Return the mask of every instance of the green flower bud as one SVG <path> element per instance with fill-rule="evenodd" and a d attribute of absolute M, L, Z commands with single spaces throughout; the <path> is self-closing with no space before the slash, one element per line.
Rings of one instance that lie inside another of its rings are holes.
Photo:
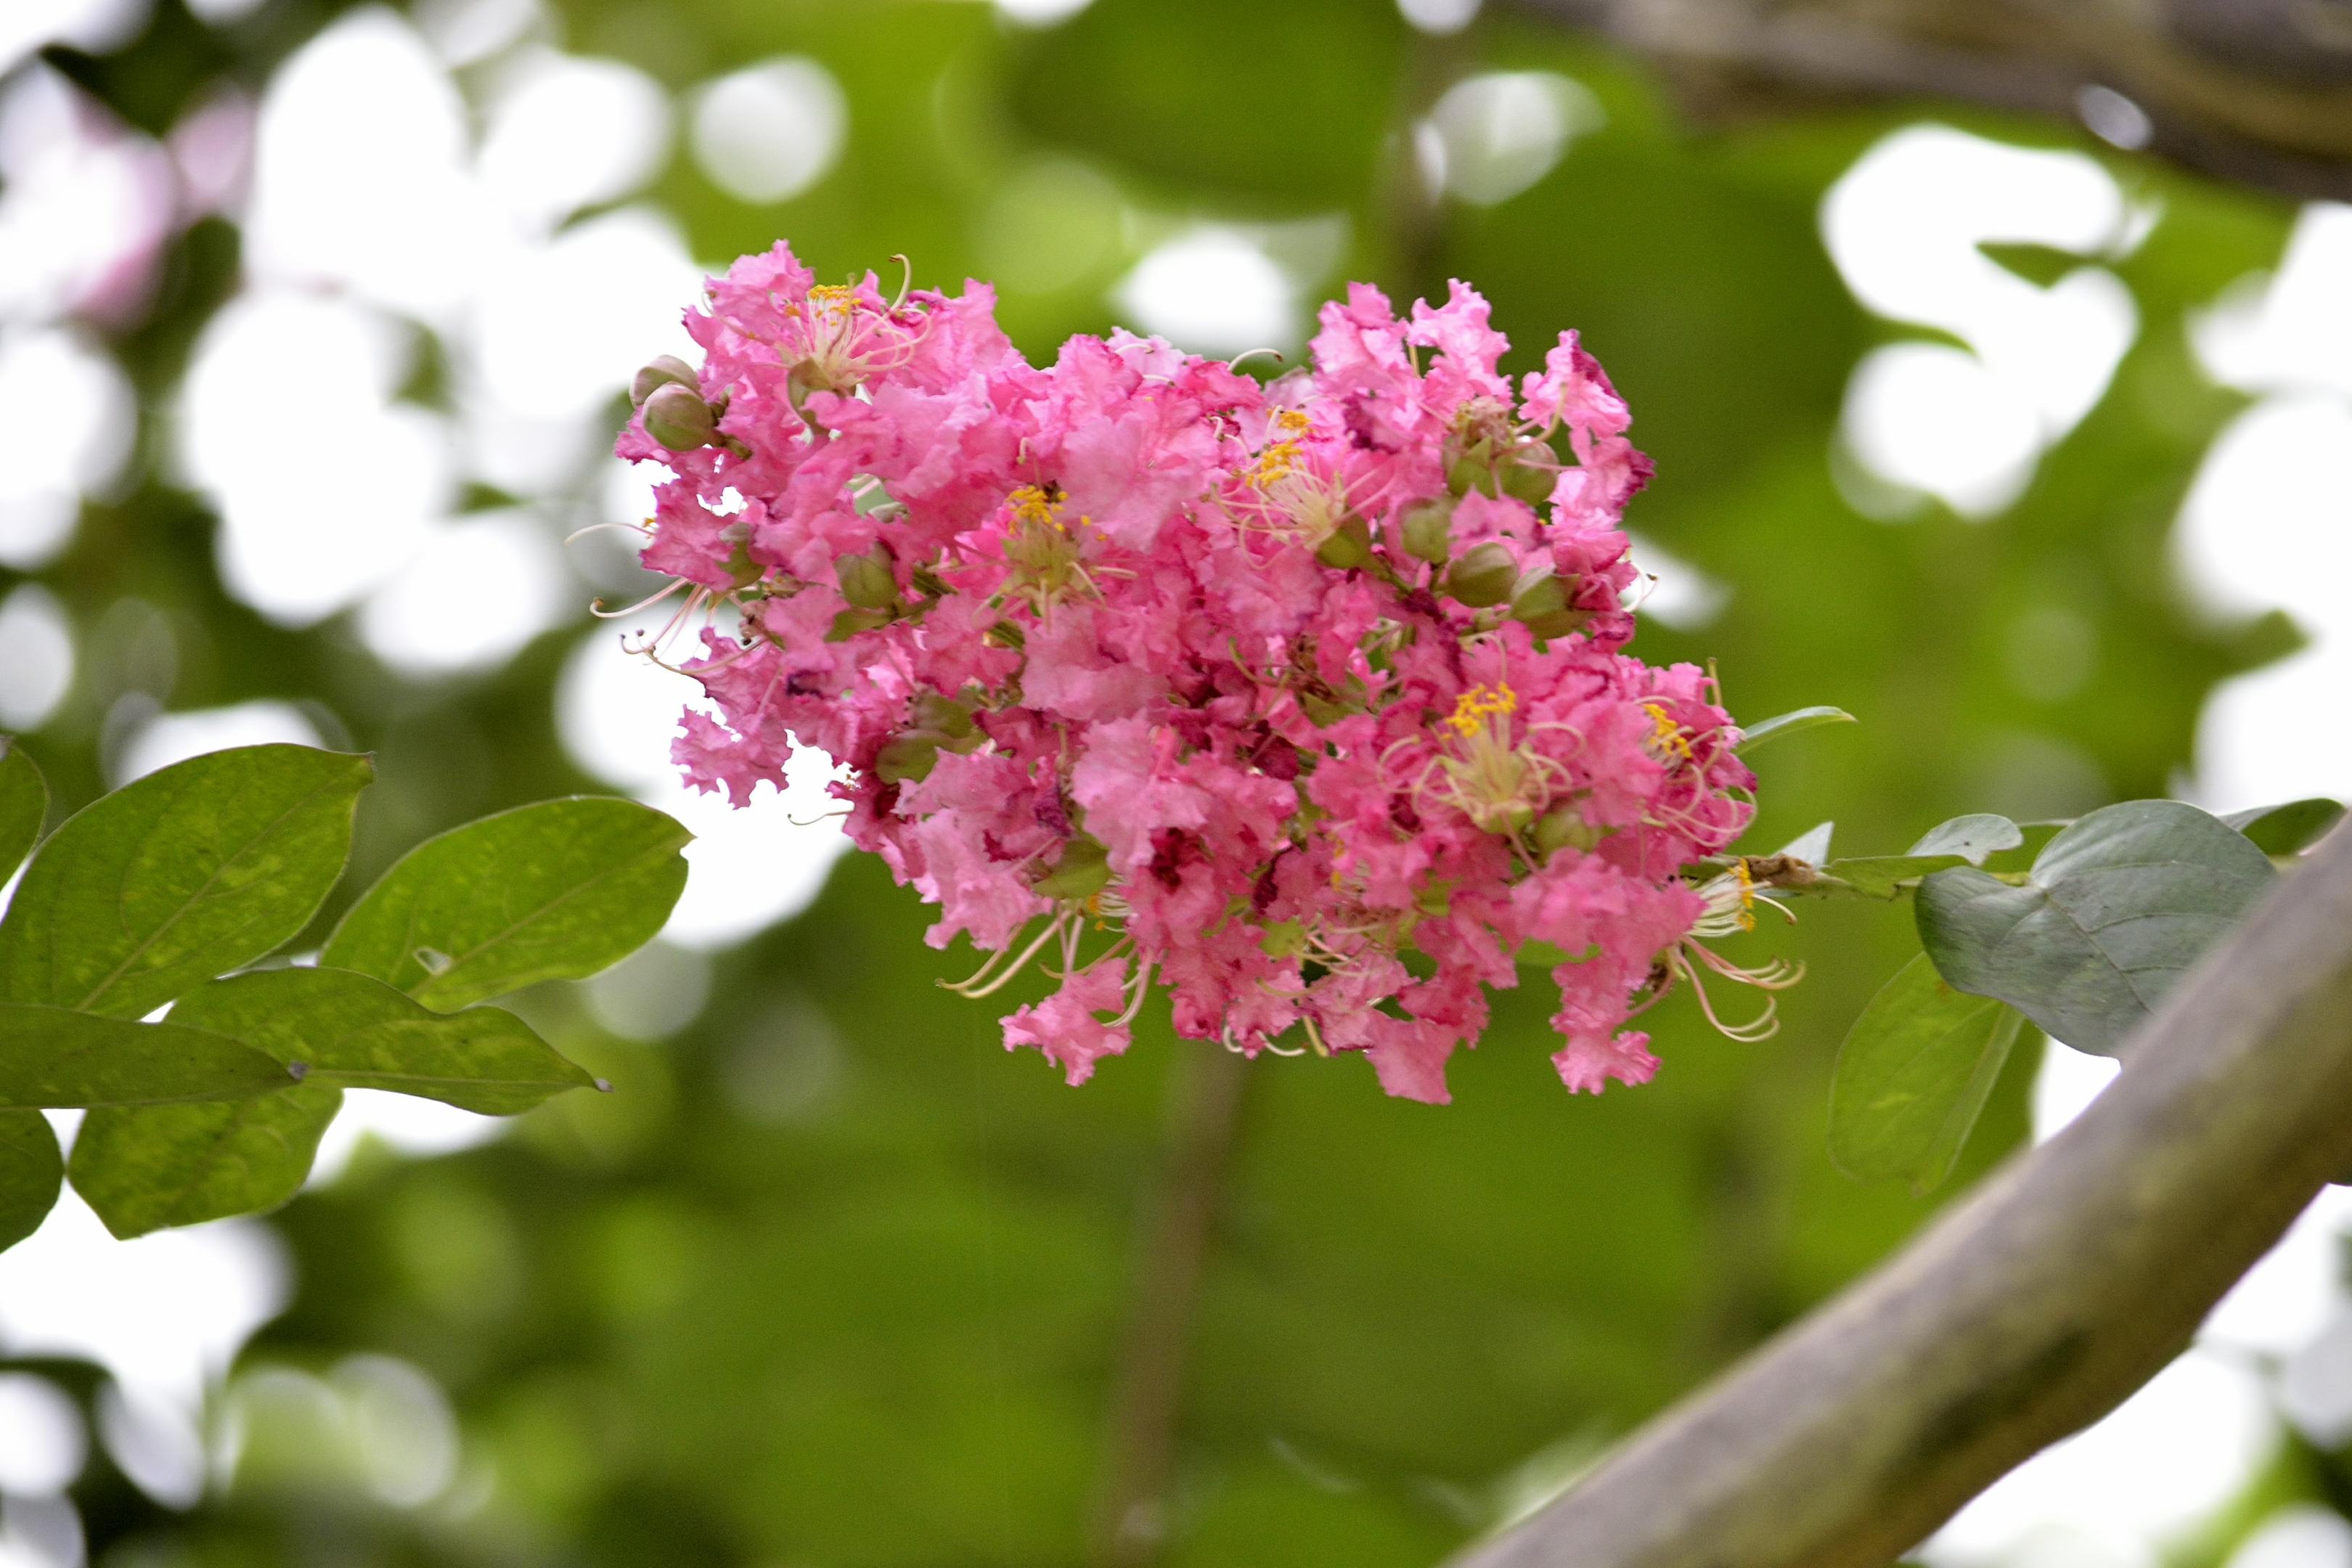
<path fill-rule="evenodd" d="M 842 595 L 851 605 L 862 609 L 877 611 L 896 608 L 899 590 L 888 555 L 878 546 L 864 554 L 842 556 L 836 560 L 836 573 Z"/>
<path fill-rule="evenodd" d="M 1450 492 L 1458 498 L 1475 489 L 1495 494 L 1493 453 L 1491 440 L 1483 438 L 1449 460 L 1447 468 L 1447 484 Z"/>
<path fill-rule="evenodd" d="M 1091 897 L 1108 884 L 1112 873 L 1107 863 L 1108 848 L 1083 832 L 1066 842 L 1055 865 L 1033 885 L 1033 890 L 1044 897 L 1057 900 L 1080 900 Z"/>
<path fill-rule="evenodd" d="M 939 748 L 935 739 L 911 732 L 896 736 L 883 746 L 877 755 L 874 770 L 877 777 L 889 784 L 918 782 L 927 777 L 936 764 Z"/>
<path fill-rule="evenodd" d="M 1267 956 L 1277 960 L 1303 953 L 1307 948 L 1307 931 L 1302 921 L 1291 921 L 1272 923 L 1265 927 L 1259 942 L 1260 948 Z"/>
<path fill-rule="evenodd" d="M 664 385 L 672 384 L 683 385 L 699 394 L 699 379 L 695 370 L 675 356 L 662 355 L 648 363 L 636 373 L 632 384 L 630 395 L 633 406 L 642 406 L 656 390 Z"/>
<path fill-rule="evenodd" d="M 1412 556 L 1435 565 L 1444 565 L 1451 556 L 1450 524 L 1453 508 L 1451 502 L 1432 500 L 1417 502 L 1406 510 L 1402 521 L 1402 548 Z"/>
<path fill-rule="evenodd" d="M 1445 592 L 1465 606 L 1481 608 L 1500 604 L 1510 598 L 1518 575 L 1517 565 L 1507 549 L 1500 542 L 1491 541 L 1475 546 L 1453 564 L 1445 578 Z"/>
<path fill-rule="evenodd" d="M 1502 473 L 1503 492 L 1531 505 L 1540 505 L 1548 500 L 1559 477 L 1559 462 L 1555 451 L 1549 444 L 1538 441 L 1516 448 Z"/>
<path fill-rule="evenodd" d="M 828 643 L 842 642 L 861 632 L 888 625 L 898 617 L 895 608 L 877 609 L 846 609 L 837 614 L 824 638 Z"/>
<path fill-rule="evenodd" d="M 961 740 L 976 731 L 969 710 L 961 702 L 936 692 L 925 691 L 915 696 L 911 706 L 916 727 L 936 731 L 950 740 Z"/>
<path fill-rule="evenodd" d="M 1571 846 L 1581 851 L 1591 852 L 1607 835 L 1608 830 L 1589 825 L 1572 805 L 1557 805 L 1535 823 L 1532 837 L 1537 850 L 1548 857 L 1563 847 Z"/>
<path fill-rule="evenodd" d="M 671 381 L 653 389 L 642 406 L 643 424 L 646 433 L 665 447 L 677 452 L 693 451 L 709 444 L 716 434 L 716 423 L 711 408 L 697 389 Z"/>
<path fill-rule="evenodd" d="M 1362 519 L 1350 515 L 1325 540 L 1317 552 L 1317 559 L 1328 566 L 1342 569 L 1359 568 L 1371 561 L 1371 541 L 1368 525 Z"/>
<path fill-rule="evenodd" d="M 1512 599 L 1511 618 L 1525 624 L 1537 637 L 1547 638 L 1581 630 L 1591 619 L 1591 612 L 1570 608 L 1570 596 L 1580 584 L 1574 577 L 1564 582 L 1548 571 L 1530 574 L 1518 587 Z"/>

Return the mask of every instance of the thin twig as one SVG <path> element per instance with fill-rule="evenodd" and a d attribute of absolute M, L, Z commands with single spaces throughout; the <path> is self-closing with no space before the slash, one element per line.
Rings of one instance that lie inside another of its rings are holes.
<path fill-rule="evenodd" d="M 1189 1348 L 1207 1246 L 1236 1127 L 1247 1058 L 1223 1048 L 1186 1048 L 1177 1088 L 1178 1102 L 1165 1173 L 1144 1225 L 1107 1441 L 1105 1479 L 1096 1532 L 1097 1561 L 1110 1568 L 1138 1568 L 1157 1559 L 1163 1545 Z"/>

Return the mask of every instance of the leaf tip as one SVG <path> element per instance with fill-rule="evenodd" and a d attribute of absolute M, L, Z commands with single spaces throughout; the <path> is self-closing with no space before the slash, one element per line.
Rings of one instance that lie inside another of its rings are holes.
<path fill-rule="evenodd" d="M 609 1080 L 599 1077 L 592 1080 L 596 1090 L 602 1093 L 614 1093 L 614 1087 Z"/>

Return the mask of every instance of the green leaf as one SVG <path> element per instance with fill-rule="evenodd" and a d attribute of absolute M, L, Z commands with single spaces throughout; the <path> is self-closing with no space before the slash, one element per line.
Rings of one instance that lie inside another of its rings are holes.
<path fill-rule="evenodd" d="M 233 1037 L 177 1022 L 149 1025 L 38 1005 L 0 1003 L 0 1106 L 56 1108 L 160 1104 L 239 1099 L 287 1088 L 302 1075 Z"/>
<path fill-rule="evenodd" d="M 2231 814 L 2220 819 L 2243 834 L 2268 856 L 2282 857 L 2296 854 L 2316 841 L 2343 816 L 2345 806 L 2334 799 L 2318 797 Z"/>
<path fill-rule="evenodd" d="M 2029 870 L 2050 842 L 2062 831 L 2072 825 L 2074 818 L 2055 821 L 2032 822 L 2018 825 L 2021 841 L 2016 847 L 1994 851 L 1980 862 L 1982 869 L 1998 874 L 2014 874 Z"/>
<path fill-rule="evenodd" d="M 1915 958 L 1881 989 L 1850 1030 L 1839 1051 L 1832 1089 L 1829 1144 L 1832 1160 L 1848 1173 L 1865 1180 L 1904 1178 L 1916 1194 L 1929 1190 L 1946 1178 L 1984 1107 L 2018 1037 L 2023 1016 L 1999 1001 L 1961 993 L 1942 980 L 1924 952 Z"/>
<path fill-rule="evenodd" d="M 1813 706 L 1778 715 L 1744 728 L 1742 739 L 1734 749 L 1737 754 L 1746 756 L 1768 742 L 1826 725 L 1856 722 L 1853 715 L 1834 707 Z"/>
<path fill-rule="evenodd" d="M 1787 857 L 1819 865 L 1828 860 L 1835 825 L 1833 820 L 1822 822 L 1774 852 L 1777 856 Z"/>
<path fill-rule="evenodd" d="M 1828 888 L 1800 888 L 1792 890 L 1802 892 L 1820 890 L 1891 900 L 1909 892 L 1927 875 L 1968 863 L 1958 854 L 1915 855 L 1864 857 L 1834 860 L 1821 868 L 1825 878 L 1836 879 Z"/>
<path fill-rule="evenodd" d="M 310 1173 L 320 1141 L 342 1102 L 341 1089 L 307 1083 L 278 1093 L 230 1103 L 100 1108 L 88 1112 L 77 1135 L 68 1167 L 74 1186 L 116 1237 L 126 1239 L 162 1228 L 274 1208 L 293 1197 Z"/>
<path fill-rule="evenodd" d="M 16 870 L 38 839 L 48 804 L 48 790 L 37 764 L 11 737 L 0 744 L 0 883 Z"/>
<path fill-rule="evenodd" d="M 669 816 L 630 801 L 606 797 L 576 797 L 522 807 L 475 822 L 427 841 L 404 857 L 346 914 L 327 943 L 322 963 L 375 976 L 438 1011 L 450 1011 L 546 980 L 582 978 L 600 972 L 649 941 L 664 924 L 688 875 L 680 851 L 692 836 Z"/>
<path fill-rule="evenodd" d="M 355 798 L 373 776 L 370 759 L 293 745 L 267 745 L 212 752 L 165 768 L 98 800 L 69 819 L 41 847 L 0 927 L 0 1001 L 42 1004 L 135 1019 L 207 979 L 257 960 L 299 932 L 337 880 L 348 853 Z"/>
<path fill-rule="evenodd" d="M 1981 866 L 1992 853 L 2019 848 L 2024 844 L 2024 835 L 2016 824 L 2006 817 L 1991 814 L 1970 814 L 1948 820 L 1926 833 L 1906 853 L 1913 857 L 1955 856 L 1969 864 Z"/>
<path fill-rule="evenodd" d="M 39 1110 L 27 1109 L 0 1110 L 0 1252 L 12 1247 L 37 1230 L 56 1202 L 61 1186 L 63 1163 L 53 1130 Z"/>
<path fill-rule="evenodd" d="M 1958 989 L 2012 1003 L 2053 1037 L 2084 1051 L 2112 1055 L 2173 984 L 2276 879 L 2269 859 L 2242 835 L 2195 807 L 2170 801 L 2134 801 L 2108 806 L 2078 820 L 2051 839 L 2021 887 L 1970 867 L 1940 871 L 1923 881 L 1915 905 L 1923 942 L 1942 975 Z"/>
<path fill-rule="evenodd" d="M 379 980 L 352 972 L 323 967 L 257 971 L 213 982 L 192 994 L 174 1010 L 173 1016 L 245 1041 L 281 1061 L 307 1063 L 307 1082 L 392 1090 L 436 1100 L 488 1115 L 516 1114 L 569 1089 L 595 1086 L 598 1080 L 552 1049 L 517 1016 L 496 1008 L 472 1008 L 451 1015 L 435 1013 Z"/>

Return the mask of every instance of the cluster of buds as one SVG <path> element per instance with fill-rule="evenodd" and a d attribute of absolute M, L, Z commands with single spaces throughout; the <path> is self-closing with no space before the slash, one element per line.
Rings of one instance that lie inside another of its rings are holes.
<path fill-rule="evenodd" d="M 983 997 L 1042 959 L 1060 987 L 1003 1020 L 1006 1045 L 1037 1047 L 1076 1083 L 1121 1050 L 1156 976 L 1171 993 L 1175 1030 L 1243 1051 L 1364 1051 L 1390 1093 L 1443 1102 L 1446 1058 L 1485 1028 L 1488 988 L 1515 985 L 1529 943 L 1554 949 L 1559 1074 L 1572 1090 L 1647 1080 L 1658 1064 L 1629 1018 L 1701 971 L 1777 988 L 1787 975 L 1737 968 L 1700 943 L 1751 920 L 1746 885 L 1698 873 L 1749 821 L 1751 779 L 1705 671 L 1648 666 L 1622 651 L 1634 630 L 1622 508 L 1649 476 L 1623 404 L 1571 332 L 1516 390 L 1496 367 L 1507 346 L 1468 287 L 1402 320 L 1368 286 L 1324 308 L 1310 367 L 1268 382 L 1128 333 L 1071 339 L 1050 368 L 1029 365 L 999 331 L 985 286 L 957 294 L 819 285 L 782 246 L 738 262 L 687 321 L 707 363 L 656 362 L 640 375 L 620 456 L 667 466 L 643 558 L 687 597 L 651 656 L 688 627 L 678 666 L 700 680 L 719 715 L 688 712 L 673 755 L 692 783 L 743 802 L 805 747 L 846 764 L 845 830 L 941 910 L 933 945 L 964 935 L 989 961 L 954 990 Z"/>

